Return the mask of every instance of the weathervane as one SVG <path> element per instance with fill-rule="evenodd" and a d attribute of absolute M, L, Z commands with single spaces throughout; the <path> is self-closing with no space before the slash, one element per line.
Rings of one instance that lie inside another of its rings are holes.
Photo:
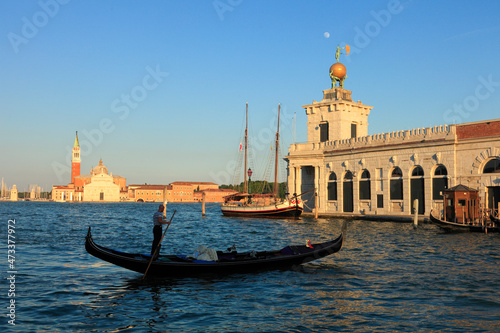
<path fill-rule="evenodd" d="M 329 70 L 330 77 L 332 81 L 332 89 L 335 87 L 337 82 L 339 83 L 339 87 L 343 89 L 343 83 L 346 77 L 347 77 L 346 72 L 346 68 L 343 64 L 339 62 L 339 58 L 341 53 L 341 50 L 346 50 L 346 54 L 348 57 L 350 50 L 350 49 L 349 45 L 344 46 L 346 47 L 341 48 L 338 45 L 335 55 L 335 59 L 338 61 L 330 67 L 330 72 Z"/>

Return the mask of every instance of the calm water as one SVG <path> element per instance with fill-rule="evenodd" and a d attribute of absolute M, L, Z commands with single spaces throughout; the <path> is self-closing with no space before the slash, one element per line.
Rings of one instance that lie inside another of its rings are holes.
<path fill-rule="evenodd" d="M 88 226 L 92 226 L 95 241 L 100 244 L 125 251 L 150 252 L 152 215 L 158 204 L 76 204 L 21 202 L 0 202 L 2 260 L 0 264 L 2 281 L 0 288 L 3 312 L 0 331 L 37 332 L 155 332 L 164 331 L 187 332 L 380 332 L 395 331 L 500 332 L 500 274 L 499 263 L 500 234 L 446 234 L 431 225 L 424 225 L 413 231 L 411 224 L 357 221 L 349 221 L 347 242 L 341 252 L 313 263 L 303 265 L 301 269 L 206 278 L 156 279 L 141 280 L 141 275 L 103 262 L 87 254 L 84 248 L 84 239 Z M 269 220 L 263 219 L 237 219 L 221 217 L 218 206 L 209 207 L 205 218 L 201 218 L 201 204 L 168 204 L 168 217 L 177 208 L 176 214 L 163 243 L 163 253 L 191 253 L 201 244 L 223 250 L 235 244 L 240 251 L 276 249 L 291 243 L 304 244 L 306 239 L 316 242 L 333 238 L 339 234 L 342 221 L 334 219 Z M 15 326 L 8 324 L 9 289 L 7 251 L 8 219 L 15 219 Z"/>

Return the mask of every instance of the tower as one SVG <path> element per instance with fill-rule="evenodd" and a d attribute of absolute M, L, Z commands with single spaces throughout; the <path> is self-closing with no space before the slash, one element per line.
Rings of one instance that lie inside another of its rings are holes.
<path fill-rule="evenodd" d="M 80 149 L 77 132 L 76 133 L 73 149 L 72 152 L 72 167 L 71 178 L 71 182 L 73 185 L 75 181 L 75 177 L 79 176 L 80 174 L 81 157 L 80 156 Z"/>
<path fill-rule="evenodd" d="M 349 46 L 343 48 L 337 47 L 337 51 L 335 57 L 337 62 L 332 65 L 329 70 L 330 77 L 332 81 L 332 88 L 323 91 L 323 100 L 319 101 L 313 101 L 313 104 L 303 106 L 306 112 L 308 120 L 308 142 L 322 142 L 354 138 L 367 135 L 368 124 L 367 119 L 372 106 L 363 105 L 360 101 L 354 102 L 351 97 L 351 91 L 347 90 L 343 88 L 346 77 L 346 67 L 339 62 L 340 50 L 345 49 L 349 54 Z M 335 86 L 338 82 L 339 86 Z"/>

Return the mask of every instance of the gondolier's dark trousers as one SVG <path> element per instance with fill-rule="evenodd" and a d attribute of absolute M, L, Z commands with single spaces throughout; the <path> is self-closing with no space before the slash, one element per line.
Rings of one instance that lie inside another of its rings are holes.
<path fill-rule="evenodd" d="M 158 250 L 156 254 L 155 259 L 157 259 L 160 252 L 161 246 L 162 245 L 159 245 L 162 235 L 162 227 L 160 226 L 154 226 L 153 231 L 154 239 L 152 244 L 151 255 L 154 255 L 156 248 L 158 245 Z"/>

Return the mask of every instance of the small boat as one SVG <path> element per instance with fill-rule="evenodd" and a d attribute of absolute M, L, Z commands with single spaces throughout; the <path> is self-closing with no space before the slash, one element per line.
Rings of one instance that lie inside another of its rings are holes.
<path fill-rule="evenodd" d="M 345 226 L 341 235 L 335 239 L 324 243 L 301 245 L 291 245 L 275 251 L 249 252 L 238 253 L 237 251 L 216 251 L 217 260 L 213 261 L 198 260 L 193 257 L 185 255 L 161 255 L 152 262 L 147 274 L 160 277 L 179 276 L 189 276 L 194 277 L 206 274 L 223 274 L 256 272 L 267 270 L 284 269 L 299 265 L 331 255 L 341 250 L 345 236 Z M 151 254 L 127 253 L 111 249 L 98 245 L 94 241 L 89 227 L 85 245 L 86 251 L 93 256 L 118 266 L 140 273 L 144 274 L 151 260 Z"/>
<path fill-rule="evenodd" d="M 479 209 L 480 203 L 478 190 L 460 184 L 449 189 L 443 191 L 443 216 L 434 210 L 430 214 L 430 221 L 441 228 L 447 231 L 496 232 L 500 232 L 500 224 L 496 223 L 492 220 L 486 219 Z"/>
<path fill-rule="evenodd" d="M 251 196 L 244 193 L 238 193 L 228 197 L 226 203 L 222 205 L 221 210 L 224 216 L 241 217 L 255 217 L 278 218 L 298 218 L 301 214 L 303 210 L 303 204 L 300 199 L 294 197 L 290 199 L 279 200 L 261 195 L 260 197 L 257 195 Z M 248 200 L 251 197 L 252 202 Z M 265 203 L 266 198 L 268 202 Z"/>
<path fill-rule="evenodd" d="M 435 216 L 437 212 L 431 211 L 430 217 L 430 221 L 434 224 L 446 231 L 455 232 L 459 231 L 482 232 L 500 232 L 499 224 L 487 223 L 481 224 L 472 222 L 464 223 L 459 223 L 450 221 L 446 221 L 439 218 Z"/>
<path fill-rule="evenodd" d="M 500 220 L 499 218 L 492 215 L 490 215 L 490 218 L 492 222 L 493 223 L 498 227 L 500 227 Z"/>
<path fill-rule="evenodd" d="M 224 216 L 241 217 L 254 217 L 277 218 L 298 218 L 301 214 L 303 210 L 303 203 L 299 196 L 295 195 L 289 198 L 282 199 L 278 198 L 278 164 L 279 136 L 280 104 L 278 107 L 278 116 L 276 137 L 275 144 L 274 186 L 273 193 L 267 194 L 251 194 L 247 193 L 248 186 L 247 175 L 251 177 L 251 171 L 249 168 L 247 174 L 247 159 L 248 137 L 248 102 L 246 105 L 246 120 L 244 154 L 244 188 L 243 192 L 237 193 L 226 197 L 224 202 L 221 206 L 221 211 Z"/>

